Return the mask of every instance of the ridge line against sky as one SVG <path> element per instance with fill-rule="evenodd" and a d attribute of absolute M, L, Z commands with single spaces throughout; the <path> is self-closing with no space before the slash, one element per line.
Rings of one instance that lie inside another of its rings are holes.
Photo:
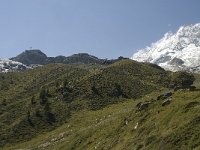
<path fill-rule="evenodd" d="M 193 24 L 200 22 L 200 1 L 198 0 L 113 0 L 51 0 L 19 0 L 15 1 L 11 0 L 0 0 L 0 57 L 7 58 L 13 57 L 31 47 L 34 49 L 40 49 L 49 56 L 54 56 L 61 55 L 68 56 L 72 54 L 85 52 L 101 58 L 115 58 L 120 56 L 131 57 L 136 50 L 141 49 L 162 38 L 165 33 L 169 31 L 176 32 L 180 26 L 184 25 Z"/>

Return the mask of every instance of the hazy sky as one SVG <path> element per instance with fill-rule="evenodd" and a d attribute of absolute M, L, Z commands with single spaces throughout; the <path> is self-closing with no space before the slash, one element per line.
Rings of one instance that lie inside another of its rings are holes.
<path fill-rule="evenodd" d="M 63 55 L 67 56 L 74 53 L 85 52 L 95 55 L 101 58 L 115 58 L 122 55 L 122 56 L 129 57 L 137 50 L 147 46 L 161 38 L 166 32 L 171 31 L 175 32 L 181 25 L 188 24 L 192 24 L 200 22 L 200 0 L 0 0 L 0 57 L 12 57 L 31 47 L 36 49 L 40 49 L 49 56 Z"/>

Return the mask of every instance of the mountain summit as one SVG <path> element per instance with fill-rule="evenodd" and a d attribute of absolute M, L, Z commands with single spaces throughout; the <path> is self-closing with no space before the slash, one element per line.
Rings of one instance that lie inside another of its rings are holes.
<path fill-rule="evenodd" d="M 24 52 L 13 58 L 11 58 L 11 60 L 20 62 L 27 65 L 36 64 L 45 64 L 45 62 L 47 58 L 46 54 L 45 54 L 40 50 L 34 49 L 36 50 L 25 50 Z"/>
<path fill-rule="evenodd" d="M 140 50 L 134 54 L 131 58 L 132 59 L 141 62 L 148 62 L 156 64 L 162 67 L 167 70 L 176 71 L 183 71 L 200 72 L 200 23 L 197 23 L 199 24 L 184 26 L 180 27 L 178 31 L 174 34 L 170 32 L 165 34 L 163 38 L 158 41 L 154 43 L 149 47 Z"/>

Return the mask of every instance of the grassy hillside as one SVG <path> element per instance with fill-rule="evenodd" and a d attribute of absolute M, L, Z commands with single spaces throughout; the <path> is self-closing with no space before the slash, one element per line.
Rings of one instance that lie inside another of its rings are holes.
<path fill-rule="evenodd" d="M 106 149 L 114 148 L 121 149 L 126 146 L 133 147 L 132 143 L 136 147 L 147 147 L 144 143 L 145 136 L 154 130 L 153 122 L 159 123 L 167 115 L 174 115 L 175 109 L 182 109 L 178 107 L 172 109 L 168 107 L 162 107 L 162 101 L 156 101 L 158 95 L 162 91 L 169 87 L 189 83 L 194 80 L 189 74 L 179 73 L 175 74 L 165 71 L 159 67 L 151 64 L 141 63 L 129 60 L 122 60 L 108 66 L 96 65 L 74 65 L 52 64 L 24 72 L 14 73 L 0 74 L 0 147 L 5 149 L 12 145 L 12 149 L 25 148 L 41 149 L 43 147 L 51 149 L 83 149 L 93 149 L 94 147 Z M 136 111 L 135 106 L 139 101 L 150 101 L 149 108 L 141 111 Z M 184 92 L 177 91 L 174 95 L 177 102 L 172 101 L 172 106 L 180 101 L 182 94 L 188 94 Z M 199 92 L 189 92 L 188 97 L 197 96 Z M 132 133 L 135 126 L 142 127 L 140 131 Z M 166 137 L 162 135 L 168 141 L 173 140 L 170 134 L 166 134 Z M 161 137 L 162 130 L 153 131 Z M 166 123 L 163 123 L 161 129 L 167 130 Z M 183 125 L 183 129 L 178 127 L 176 132 L 180 132 L 185 129 Z M 154 142 L 154 146 L 158 145 L 158 139 Z M 153 144 L 149 144 L 148 148 L 152 148 Z M 132 122 L 129 131 L 128 125 Z M 187 103 L 179 103 L 184 106 Z M 145 95 L 152 93 L 149 97 Z M 163 111 L 160 116 L 155 113 L 159 114 Z M 140 144 L 136 144 L 139 140 Z"/>
<path fill-rule="evenodd" d="M 140 99 L 135 100 L 131 99 L 122 103 L 111 105 L 103 109 L 94 111 L 85 110 L 83 111 L 73 112 L 69 122 L 54 130 L 38 136 L 27 142 L 4 148 L 7 149 L 47 149 L 51 150 L 70 149 L 127 149 L 161 149 L 165 150 L 172 149 L 199 149 L 200 143 L 198 136 L 200 134 L 199 127 L 199 114 L 200 96 L 199 91 L 193 91 L 183 90 L 175 92 L 172 96 L 172 103 L 166 106 L 162 106 L 163 100 L 157 101 L 156 98 L 161 94 L 157 92 L 147 95 Z M 152 102 L 147 109 L 139 111 L 137 110 L 136 106 L 139 102 L 143 102 L 149 100 Z"/>

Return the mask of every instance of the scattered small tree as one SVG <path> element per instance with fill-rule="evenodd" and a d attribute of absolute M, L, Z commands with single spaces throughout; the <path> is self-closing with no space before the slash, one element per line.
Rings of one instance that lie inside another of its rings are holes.
<path fill-rule="evenodd" d="M 66 88 L 67 86 L 68 88 L 68 83 L 67 79 L 65 79 L 62 84 L 62 87 Z"/>
<path fill-rule="evenodd" d="M 36 96 L 32 96 L 31 101 L 32 106 L 33 105 L 36 104 L 35 97 Z"/>
<path fill-rule="evenodd" d="M 120 87 L 122 86 L 117 83 L 115 83 L 112 91 L 112 96 L 116 97 L 123 96 L 123 89 Z"/>
<path fill-rule="evenodd" d="M 28 109 L 27 114 L 27 119 L 30 125 L 33 126 L 34 126 L 34 125 L 31 119 L 31 113 Z"/>
<path fill-rule="evenodd" d="M 45 104 L 47 102 L 48 98 L 47 97 L 47 93 L 45 88 L 42 88 L 40 92 L 39 99 L 40 97 L 40 102 L 41 104 Z"/>
<path fill-rule="evenodd" d="M 45 102 L 45 106 L 44 109 L 46 118 L 48 122 L 48 123 L 52 124 L 51 123 L 55 122 L 55 116 L 51 111 L 50 105 L 48 101 L 46 104 Z"/>
<path fill-rule="evenodd" d="M 91 88 L 93 96 L 94 95 L 99 95 L 99 93 L 96 87 L 93 85 Z"/>
<path fill-rule="evenodd" d="M 27 114 L 27 116 L 29 123 L 31 119 L 30 118 L 30 111 L 28 109 Z"/>

